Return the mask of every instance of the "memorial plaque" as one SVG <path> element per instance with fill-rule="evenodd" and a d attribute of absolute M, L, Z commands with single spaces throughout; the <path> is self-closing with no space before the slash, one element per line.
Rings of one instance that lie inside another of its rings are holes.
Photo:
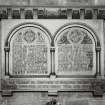
<path fill-rule="evenodd" d="M 56 60 L 55 59 L 56 63 L 56 73 L 59 75 L 89 75 L 93 74 L 96 67 L 95 68 L 96 64 L 96 59 L 95 46 L 94 39 L 92 37 L 91 33 L 90 33 L 86 30 L 83 28 L 81 28 L 77 26 L 78 27 L 74 27 L 68 28 L 60 32 L 61 33 L 57 36 L 59 36 L 56 42 L 56 58 L 55 56 Z"/>
<path fill-rule="evenodd" d="M 24 91 L 31 92 L 47 92 L 48 95 L 55 95 L 55 96 L 59 95 L 59 92 L 84 92 L 84 91 L 88 92 L 92 92 L 96 95 L 100 96 L 103 95 L 105 79 L 102 79 L 103 83 L 97 80 L 94 75 L 95 73 L 97 77 L 98 70 L 103 72 L 104 63 L 104 59 L 103 57 L 104 53 L 103 32 L 103 21 L 77 20 L 57 20 L 49 19 L 51 20 L 41 19 L 42 20 L 37 19 L 29 20 L 24 19 L 20 20 L 7 20 L 9 21 L 2 20 L 2 39 L 1 44 L 2 48 L 2 70 L 1 87 L 2 95 L 10 95 L 14 92 Z M 72 102 L 76 105 L 77 103 Z M 101 47 L 101 52 L 99 51 Z M 95 89 L 95 84 L 97 86 Z M 98 30 L 99 28 L 100 26 L 100 30 Z"/>
<path fill-rule="evenodd" d="M 10 68 L 9 66 L 10 74 L 13 75 L 35 75 L 39 74 L 42 75 L 46 75 L 50 72 L 48 71 L 49 69 L 49 62 L 50 64 L 49 57 L 50 56 L 49 53 L 50 53 L 49 46 L 50 46 L 49 41 L 47 37 L 44 32 L 36 27 L 25 27 L 21 29 L 16 32 L 13 36 L 10 43 Z"/>

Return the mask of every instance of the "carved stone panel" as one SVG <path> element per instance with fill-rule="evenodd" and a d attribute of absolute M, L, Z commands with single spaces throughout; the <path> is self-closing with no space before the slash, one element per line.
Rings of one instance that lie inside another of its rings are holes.
<path fill-rule="evenodd" d="M 85 91 L 94 93 L 94 95 L 101 96 L 105 90 L 104 88 L 105 80 L 103 77 L 103 83 L 97 81 L 94 75 L 98 70 L 102 71 L 104 66 L 103 61 L 104 61 L 103 54 L 104 56 L 103 49 L 103 29 L 103 21 L 77 20 L 51 20 L 53 19 L 47 20 L 40 19 L 26 20 L 22 19 L 20 20 L 9 20 L 7 21 L 3 20 L 1 25 L 2 25 L 2 38 L 1 42 L 2 50 L 2 67 L 1 65 L 2 70 L 1 75 L 2 73 L 1 87 L 2 95 L 12 95 L 13 92 L 31 91 L 38 92 L 46 92 L 50 96 L 55 96 L 59 95 L 59 92 L 69 92 L 73 91 L 74 92 L 78 91 L 81 92 Z M 99 86 L 95 88 L 98 82 Z M 74 101 L 73 104 L 77 104 Z M 101 52 L 99 52 L 101 47 Z M 92 78 L 87 78 L 89 76 Z M 80 78 L 77 77 L 80 76 Z"/>
<path fill-rule="evenodd" d="M 49 48 L 50 46 L 49 41 L 46 35 L 43 30 L 40 29 L 36 27 L 26 26 L 28 27 L 24 27 L 20 29 L 14 33 L 10 42 L 10 46 L 9 63 L 10 67 L 9 65 L 9 73 L 12 75 L 45 75 L 49 74 L 50 70 L 49 72 L 50 68 L 49 69 L 50 59 L 49 61 L 50 54 L 49 56 L 50 52 Z"/>
<path fill-rule="evenodd" d="M 64 29 L 63 31 L 61 30 L 58 35 L 58 39 L 56 41 L 56 55 L 55 59 L 56 63 L 56 73 L 59 75 L 63 75 L 61 74 L 68 75 L 90 75 L 95 73 L 96 65 L 96 59 L 95 44 L 94 39 L 92 37 L 91 33 L 90 33 L 86 30 L 83 28 L 76 26 L 74 27 L 72 27 Z"/>

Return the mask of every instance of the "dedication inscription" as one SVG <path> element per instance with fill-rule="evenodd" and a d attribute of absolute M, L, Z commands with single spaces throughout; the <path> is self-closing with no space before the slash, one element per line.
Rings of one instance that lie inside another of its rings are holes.
<path fill-rule="evenodd" d="M 80 75 L 91 75 L 92 73 L 92 76 L 95 69 L 95 61 L 96 57 L 95 50 L 95 44 L 91 34 L 86 30 L 80 27 L 69 27 L 71 28 L 66 28 L 66 29 L 60 32 L 58 36 L 59 36 L 55 43 L 56 47 L 56 72 L 59 76 L 59 74 L 62 75 L 62 74 L 67 75 L 71 75 L 75 74 Z"/>
<path fill-rule="evenodd" d="M 49 41 L 47 37 L 46 33 L 43 32 L 43 31 L 36 27 L 25 27 L 21 29 L 14 34 L 10 44 L 10 70 L 12 71 L 10 71 L 12 75 L 35 75 L 39 74 L 41 75 L 45 75 L 49 73 L 49 65 L 50 61 L 49 58 L 50 54 L 49 56 L 50 50 L 49 51 L 50 47 L 49 49 L 50 46 Z"/>

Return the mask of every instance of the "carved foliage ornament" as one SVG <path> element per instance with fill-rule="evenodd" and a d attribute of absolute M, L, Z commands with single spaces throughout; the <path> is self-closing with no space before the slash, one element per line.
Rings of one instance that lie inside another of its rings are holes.
<path fill-rule="evenodd" d="M 31 30 L 27 30 L 24 34 L 24 39 L 29 43 L 33 42 L 36 38 L 36 37 L 35 33 Z"/>

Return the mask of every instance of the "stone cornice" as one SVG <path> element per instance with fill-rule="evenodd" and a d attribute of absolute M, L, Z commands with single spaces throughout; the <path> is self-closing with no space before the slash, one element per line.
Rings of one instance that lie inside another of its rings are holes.
<path fill-rule="evenodd" d="M 84 7 L 86 8 L 82 7 L 81 8 L 79 7 L 65 7 L 65 8 L 63 7 L 59 8 L 61 7 L 56 8 L 55 6 L 55 8 L 45 7 L 34 7 L 30 6 L 32 7 L 26 6 L 21 7 L 17 6 L 15 7 L 13 6 L 14 7 L 6 6 L 0 6 L 0 18 L 3 19 L 32 19 L 36 18 L 41 19 L 105 19 L 105 7 L 86 7 L 88 8 Z"/>

